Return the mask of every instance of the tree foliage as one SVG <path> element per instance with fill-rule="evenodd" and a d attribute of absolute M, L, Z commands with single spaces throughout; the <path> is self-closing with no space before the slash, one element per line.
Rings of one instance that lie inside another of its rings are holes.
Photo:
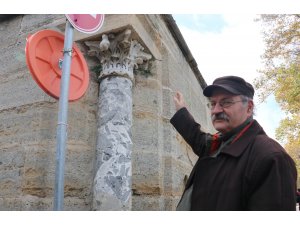
<path fill-rule="evenodd" d="M 279 127 L 276 131 L 276 138 L 282 142 L 286 143 L 285 148 L 295 160 L 299 168 L 298 172 L 300 175 L 300 14 L 289 14 L 269 15 L 261 15 L 259 19 L 263 26 L 263 34 L 266 47 L 265 51 L 262 57 L 264 64 L 264 69 L 260 71 L 262 76 L 255 80 L 255 85 L 258 90 L 260 100 L 264 101 L 270 94 L 274 94 L 276 100 L 279 104 L 282 110 L 286 112 L 286 118 L 282 120 Z"/>

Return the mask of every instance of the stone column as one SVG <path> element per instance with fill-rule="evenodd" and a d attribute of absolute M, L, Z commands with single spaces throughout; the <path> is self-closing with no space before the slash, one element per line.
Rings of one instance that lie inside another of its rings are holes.
<path fill-rule="evenodd" d="M 101 70 L 99 78 L 100 83 L 98 108 L 97 147 L 96 151 L 97 155 L 96 160 L 96 173 L 94 178 L 93 195 L 93 210 L 131 210 L 132 170 L 131 156 L 132 148 L 131 134 L 132 118 L 132 87 L 134 80 L 134 69 L 151 59 L 151 55 L 143 52 L 144 48 L 137 40 L 131 40 L 131 30 L 128 29 L 123 32 L 118 34 L 103 34 L 101 42 L 89 41 L 85 42 L 89 49 L 88 55 L 95 56 L 100 60 L 100 66 Z"/>

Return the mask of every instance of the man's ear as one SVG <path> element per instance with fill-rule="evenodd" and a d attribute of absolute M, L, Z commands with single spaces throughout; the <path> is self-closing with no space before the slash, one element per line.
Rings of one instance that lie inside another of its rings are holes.
<path fill-rule="evenodd" d="M 253 100 L 249 100 L 248 103 L 248 108 L 247 112 L 250 113 L 252 113 L 253 115 L 254 105 Z"/>

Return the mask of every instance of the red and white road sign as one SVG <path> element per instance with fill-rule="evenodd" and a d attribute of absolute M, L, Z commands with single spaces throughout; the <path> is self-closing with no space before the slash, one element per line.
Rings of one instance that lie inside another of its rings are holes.
<path fill-rule="evenodd" d="M 102 26 L 104 21 L 104 14 L 66 14 L 66 16 L 69 21 L 73 26 L 75 29 L 81 32 L 91 34 L 89 33 L 94 33 L 98 31 Z"/>

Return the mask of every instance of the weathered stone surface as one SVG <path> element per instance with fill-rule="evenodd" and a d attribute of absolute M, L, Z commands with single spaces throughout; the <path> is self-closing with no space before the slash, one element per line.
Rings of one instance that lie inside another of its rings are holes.
<path fill-rule="evenodd" d="M 11 210 L 15 211 L 22 210 L 22 198 L 20 197 L 0 197 L 0 211 L 6 211 Z"/>
<path fill-rule="evenodd" d="M 162 164 L 161 159 L 158 153 L 156 152 L 148 153 L 150 152 L 138 152 L 140 153 L 134 155 L 133 158 L 133 186 L 134 194 L 140 194 L 138 195 L 145 194 L 149 195 L 154 194 L 159 194 L 163 192 L 163 188 L 161 184 L 162 180 L 161 174 Z"/>
<path fill-rule="evenodd" d="M 65 16 L 61 14 L 41 14 L 37 15 L 35 14 L 29 15 L 31 14 L 27 15 L 24 15 L 21 26 L 20 31 L 21 32 L 25 34 L 32 34 L 40 30 L 44 29 L 48 29 L 59 30 L 55 25 L 59 25 L 60 24 L 56 24 L 56 21 L 64 18 Z"/>
<path fill-rule="evenodd" d="M 18 36 L 20 29 L 23 17 L 24 16 L 18 16 L 18 17 L 11 19 L 5 21 L 1 23 L 0 29 L 0 33 L 6 35 L 0 35 L 0 49 L 3 49 L 11 46 L 17 44 Z"/>
<path fill-rule="evenodd" d="M 0 61 L 1 65 L 2 65 L 0 69 L 1 79 L 5 78 L 9 80 L 15 73 L 22 71 L 24 73 L 22 74 L 18 74 L 18 78 L 22 78 L 22 77 L 27 71 L 25 53 L 24 49 L 25 49 L 26 42 L 24 39 L 20 39 L 16 44 L 2 48 L 0 48 L 0 52 L 1 56 Z"/>
<path fill-rule="evenodd" d="M 179 196 L 182 194 L 186 182 L 191 170 L 191 165 L 190 165 L 183 161 L 181 161 L 175 158 L 169 157 L 168 156 L 164 158 L 164 165 L 163 163 L 164 171 L 164 175 L 163 173 L 164 181 L 164 192 L 167 196 L 170 195 Z"/>
<path fill-rule="evenodd" d="M 158 151 L 159 140 L 158 136 L 159 126 L 159 119 L 160 119 L 157 115 L 150 113 L 142 111 L 139 111 L 135 110 L 133 114 L 134 118 L 134 124 L 132 130 L 133 138 L 133 142 L 137 144 L 134 145 L 134 151 L 138 152 L 142 151 L 149 152 Z"/>
<path fill-rule="evenodd" d="M 0 61 L 2 65 L 0 69 L 0 117 L 2 121 L 0 125 L 0 192 L 1 210 L 52 210 L 53 194 L 55 175 L 55 154 L 58 101 L 50 97 L 41 90 L 33 79 L 26 65 L 25 54 L 24 50 L 28 33 L 33 33 L 43 28 L 51 28 L 51 24 L 55 24 L 56 19 L 60 19 L 63 15 L 26 15 L 16 18 L 5 24 L 0 23 L 1 35 Z M 74 210 L 78 209 L 87 210 L 91 209 L 92 186 L 94 161 L 94 152 L 96 144 L 96 118 L 98 87 L 96 80 L 91 75 L 91 81 L 86 95 L 77 102 L 70 103 L 69 138 L 66 152 L 65 191 L 68 201 L 65 208 Z"/>
<path fill-rule="evenodd" d="M 114 197 L 97 196 L 93 186 L 95 175 L 99 172 L 101 179 L 110 177 L 107 171 L 117 174 L 116 170 L 104 169 L 99 170 L 101 163 L 97 163 L 96 157 L 106 160 L 113 159 L 124 164 L 115 168 L 118 172 L 125 175 L 131 159 L 132 165 L 132 176 L 127 176 L 126 182 L 131 179 L 132 191 L 132 210 L 174 210 L 180 197 L 185 180 L 197 158 L 185 142 L 170 124 L 169 120 L 174 113 L 173 95 L 176 90 L 183 92 L 189 108 L 196 120 L 200 122 L 205 130 L 212 130 L 204 96 L 198 81 L 165 23 L 160 15 L 107 15 L 105 24 L 94 36 L 75 32 L 76 40 L 87 61 L 90 72 L 90 82 L 87 92 L 79 101 L 69 103 L 68 138 L 67 142 L 65 172 L 65 189 L 64 210 L 95 210 L 94 199 L 102 199 L 106 209 L 122 208 L 119 200 L 113 201 Z M 56 133 L 58 106 L 58 101 L 44 93 L 33 80 L 26 65 L 25 54 L 26 37 L 42 29 L 63 30 L 65 26 L 64 15 L 22 15 L 5 22 L 0 22 L 0 140 L 0 210 L 52 210 L 53 206 L 55 171 Z M 128 99 L 115 90 L 108 98 L 114 108 L 103 108 L 103 117 L 97 127 L 98 104 L 104 103 L 100 93 L 99 102 L 99 85 L 95 69 L 99 64 L 99 59 L 87 56 L 88 49 L 84 41 L 99 41 L 103 33 L 119 32 L 127 28 L 132 29 L 132 37 L 137 39 L 153 57 L 149 69 L 135 72 L 135 81 L 132 87 L 132 103 L 124 104 Z M 122 129 L 121 124 L 129 122 L 128 118 L 119 116 L 119 112 L 124 112 L 130 104 L 133 105 L 132 134 Z M 106 182 L 116 186 L 113 193 L 121 193 L 118 176 Z M 116 131 L 107 135 L 105 129 L 100 127 L 103 122 L 108 123 Z M 130 145 L 132 149 L 131 158 L 122 147 Z M 103 155 L 97 147 L 101 143 L 107 147 Z M 97 141 L 97 129 L 104 132 Z M 108 188 L 101 186 L 107 195 Z M 110 140 L 114 140 L 116 144 L 109 144 Z M 126 175 L 131 173 L 128 168 Z"/>
<path fill-rule="evenodd" d="M 161 196 L 157 195 L 147 196 L 149 195 L 142 196 L 144 195 L 139 195 L 141 196 L 133 196 L 132 204 L 133 206 L 133 211 L 155 211 L 162 210 L 164 203 Z"/>
<path fill-rule="evenodd" d="M 134 105 L 133 107 L 134 111 L 144 112 L 156 114 L 160 114 L 161 110 L 161 85 L 159 80 L 152 78 L 152 76 L 147 78 L 141 76 L 137 76 L 135 80 L 135 86 L 133 92 L 133 99 Z"/>
<path fill-rule="evenodd" d="M 35 196 L 30 195 L 26 195 L 22 197 L 21 207 L 23 207 L 19 210 L 28 211 L 47 211 L 52 210 L 53 206 L 52 205 L 53 199 L 51 198 L 47 198 Z"/>

